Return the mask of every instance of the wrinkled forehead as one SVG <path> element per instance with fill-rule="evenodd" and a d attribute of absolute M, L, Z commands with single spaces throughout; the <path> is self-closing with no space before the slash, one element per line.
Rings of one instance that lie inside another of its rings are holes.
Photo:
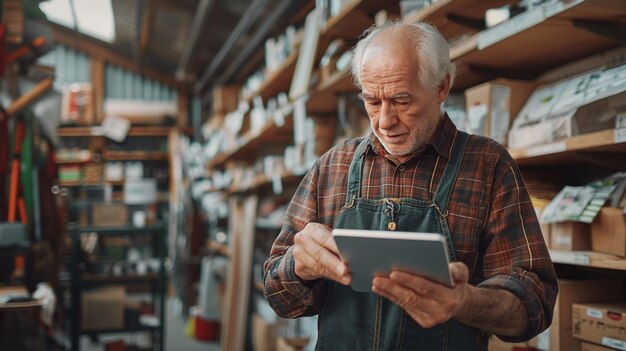
<path fill-rule="evenodd" d="M 372 40 L 365 50 L 361 61 L 360 72 L 362 80 L 370 78 L 380 79 L 380 78 L 391 75 L 407 75 L 407 79 L 412 79 L 417 77 L 419 73 L 419 64 L 416 50 L 408 45 L 406 41 L 397 40 L 397 38 L 390 38 L 383 33 Z"/>

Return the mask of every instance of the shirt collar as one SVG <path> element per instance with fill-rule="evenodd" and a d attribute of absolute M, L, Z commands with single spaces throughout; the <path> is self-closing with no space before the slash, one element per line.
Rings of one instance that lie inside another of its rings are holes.
<path fill-rule="evenodd" d="M 436 132 L 432 140 L 427 144 L 426 148 L 432 146 L 438 154 L 447 159 L 449 159 L 453 144 L 458 130 L 445 112 L 443 118 L 439 124 Z M 369 145 L 363 153 L 367 152 L 371 152 L 381 156 L 387 156 L 386 150 L 372 131 L 369 136 Z M 415 153 L 419 154 L 420 152 Z"/>

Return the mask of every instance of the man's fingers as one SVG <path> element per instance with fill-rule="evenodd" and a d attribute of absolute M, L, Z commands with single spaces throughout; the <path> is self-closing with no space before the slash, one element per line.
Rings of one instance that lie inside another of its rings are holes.
<path fill-rule="evenodd" d="M 322 246 L 326 248 L 335 254 L 339 256 L 339 251 L 335 241 L 332 235 L 331 229 L 324 225 L 317 223 L 308 223 L 304 230 L 308 230 L 314 240 Z"/>
<path fill-rule="evenodd" d="M 463 263 L 461 262 L 454 262 L 449 264 L 449 266 L 453 280 L 454 284 L 464 284 L 468 282 L 469 280 L 469 270 L 467 266 Z"/>
<path fill-rule="evenodd" d="M 344 263 L 334 254 L 323 247 L 311 242 L 308 239 L 302 238 L 303 244 L 294 249 L 294 255 L 296 259 L 296 273 L 303 272 L 305 266 L 314 273 L 315 277 L 309 277 L 315 279 L 322 277 L 331 279 L 343 284 L 350 284 L 351 278 Z M 309 250 L 315 251 L 310 252 Z"/>

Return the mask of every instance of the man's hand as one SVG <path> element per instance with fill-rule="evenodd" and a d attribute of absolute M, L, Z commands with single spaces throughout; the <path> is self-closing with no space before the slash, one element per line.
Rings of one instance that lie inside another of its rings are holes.
<path fill-rule="evenodd" d="M 418 324 L 425 328 L 430 328 L 446 322 L 450 319 L 455 318 L 465 305 L 467 301 L 469 285 L 468 286 L 469 272 L 467 266 L 460 262 L 450 263 L 450 268 L 454 284 L 454 288 L 450 288 L 421 277 L 398 271 L 392 272 L 389 277 L 376 277 L 373 281 L 372 291 L 388 299 L 402 307 Z"/>
<path fill-rule="evenodd" d="M 326 278 L 331 279 L 345 285 L 349 285 L 352 279 L 347 267 L 339 258 L 339 252 L 329 227 L 318 223 L 308 223 L 304 229 L 296 234 L 294 238 L 293 253 L 295 264 L 295 274 L 302 280 L 309 281 L 321 278 Z"/>
<path fill-rule="evenodd" d="M 468 284 L 469 274 L 467 266 L 460 262 L 450 263 L 450 269 L 454 284 L 452 289 L 421 277 L 397 271 L 392 272 L 389 277 L 377 277 L 373 279 L 372 291 L 401 306 L 418 324 L 425 328 L 430 328 L 453 319 L 468 325 L 494 334 L 513 337 L 521 336 L 526 330 L 530 322 L 527 312 L 519 298 L 509 291 L 502 289 L 478 288 Z"/>

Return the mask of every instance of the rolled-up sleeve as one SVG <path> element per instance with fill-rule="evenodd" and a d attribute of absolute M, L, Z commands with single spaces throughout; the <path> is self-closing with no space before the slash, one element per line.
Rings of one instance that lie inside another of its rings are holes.
<path fill-rule="evenodd" d="M 490 208 L 483 234 L 483 243 L 486 247 L 483 259 L 483 281 L 477 286 L 487 288 L 507 289 L 518 297 L 527 311 L 530 323 L 524 334 L 518 337 L 497 336 L 503 340 L 509 342 L 519 342 L 528 340 L 545 330 L 551 324 L 558 287 L 557 278 L 532 204 L 519 169 L 508 153 L 504 153 L 495 171 Z"/>
<path fill-rule="evenodd" d="M 264 294 L 270 305 L 279 316 L 287 318 L 316 314 L 319 309 L 318 296 L 319 284 L 305 284 L 295 275 L 293 249 L 294 235 L 305 227 L 310 222 L 318 222 L 316 186 L 318 181 L 319 167 L 317 162 L 303 179 L 289 205 L 281 231 L 273 244 L 270 256 L 264 264 Z"/>

